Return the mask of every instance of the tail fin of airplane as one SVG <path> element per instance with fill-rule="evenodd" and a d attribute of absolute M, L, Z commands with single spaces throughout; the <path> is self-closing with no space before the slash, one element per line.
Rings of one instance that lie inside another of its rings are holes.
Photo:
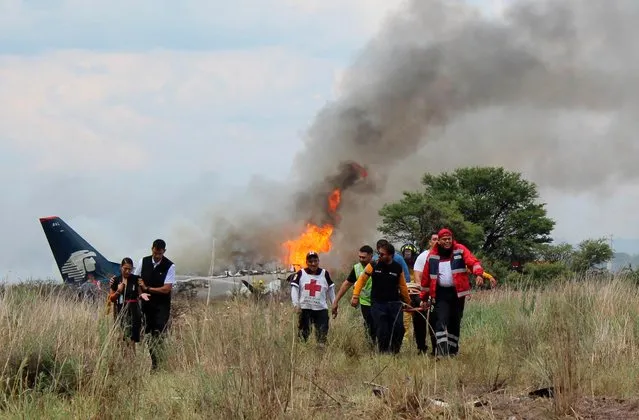
<path fill-rule="evenodd" d="M 120 274 L 120 264 L 108 260 L 60 218 L 56 216 L 52 216 L 39 219 L 64 282 L 77 284 L 82 283 L 92 278 L 106 283 L 112 276 Z"/>

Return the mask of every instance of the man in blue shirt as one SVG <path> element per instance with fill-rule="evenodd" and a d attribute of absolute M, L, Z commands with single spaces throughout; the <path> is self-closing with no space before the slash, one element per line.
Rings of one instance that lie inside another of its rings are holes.
<path fill-rule="evenodd" d="M 409 268 L 406 262 L 400 253 L 395 252 L 393 260 L 401 265 L 402 267 L 405 279 L 409 279 L 406 281 L 409 282 L 412 278 L 410 274 Z M 376 244 L 377 251 L 379 251 L 380 247 L 385 244 L 390 243 L 384 239 L 380 239 Z M 373 261 L 377 261 L 379 257 L 376 253 L 373 258 Z"/>

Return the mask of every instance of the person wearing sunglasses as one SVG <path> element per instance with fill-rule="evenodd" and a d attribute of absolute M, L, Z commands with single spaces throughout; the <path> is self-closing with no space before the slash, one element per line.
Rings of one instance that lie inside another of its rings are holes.
<path fill-rule="evenodd" d="M 398 354 L 401 348 L 405 332 L 403 313 L 403 306 L 411 308 L 410 299 L 402 266 L 394 260 L 395 250 L 393 245 L 387 242 L 378 247 L 378 260 L 367 265 L 364 271 L 359 277 L 355 285 L 350 305 L 357 308 L 362 290 L 370 278 L 371 282 L 370 296 L 371 300 L 371 312 L 376 331 L 377 348 L 379 352 Z"/>

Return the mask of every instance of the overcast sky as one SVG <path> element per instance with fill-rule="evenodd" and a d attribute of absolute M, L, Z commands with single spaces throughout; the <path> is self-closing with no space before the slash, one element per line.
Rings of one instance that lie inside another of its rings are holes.
<path fill-rule="evenodd" d="M 0 242 L 0 277 L 59 276 L 37 217 L 59 215 L 112 261 L 127 255 L 137 258 L 145 254 L 156 237 L 167 238 L 169 252 L 185 231 L 200 233 L 200 225 L 211 205 L 253 178 L 286 178 L 292 157 L 303 146 L 301 135 L 322 105 L 335 94 L 342 71 L 401 1 L 397 0 L 240 0 L 233 2 L 213 0 L 153 1 L 89 0 L 0 0 L 0 165 L 4 240 Z M 556 238 L 572 241 L 611 233 L 619 237 L 639 237 L 633 220 L 639 208 L 639 195 L 630 186 L 615 196 L 568 195 L 542 190 L 551 216 L 557 220 Z M 500 1 L 474 1 L 484 12 L 498 16 Z"/>

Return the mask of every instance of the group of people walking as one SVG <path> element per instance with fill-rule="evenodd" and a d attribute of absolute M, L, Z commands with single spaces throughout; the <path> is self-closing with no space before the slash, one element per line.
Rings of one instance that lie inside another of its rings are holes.
<path fill-rule="evenodd" d="M 306 256 L 306 266 L 290 278 L 292 303 L 298 315 L 298 329 L 301 340 L 308 340 L 313 326 L 320 346 L 325 346 L 329 329 L 329 307 L 334 319 L 338 315 L 340 301 L 352 286 L 351 306 L 360 309 L 370 345 L 383 353 L 399 353 L 411 318 L 415 342 L 420 353 L 428 353 L 427 336 L 430 336 L 431 354 L 435 356 L 456 356 L 459 351 L 460 329 L 466 298 L 471 292 L 471 274 L 477 286 L 482 286 L 486 278 L 494 287 L 495 279 L 485 272 L 480 262 L 468 248 L 454 240 L 452 231 L 445 228 L 427 237 L 428 247 L 417 257 L 413 251 L 400 255 L 392 244 L 383 239 L 376 243 L 376 253 L 370 245 L 364 245 L 359 250 L 358 261 L 353 267 L 337 293 L 329 272 L 321 267 L 319 255 L 310 251 Z M 166 244 L 162 239 L 153 241 L 150 255 L 142 258 L 135 267 L 131 258 L 124 258 L 121 263 L 121 274 L 111 279 L 108 301 L 113 307 L 114 320 L 122 329 L 124 339 L 133 351 L 142 338 L 142 330 L 149 339 L 149 348 L 153 370 L 158 369 L 163 358 L 163 341 L 169 326 L 172 288 L 175 283 L 175 264 L 164 256 Z"/>
<path fill-rule="evenodd" d="M 306 257 L 307 267 L 297 272 L 291 282 L 291 295 L 293 304 L 299 314 L 299 333 L 303 340 L 308 340 L 311 324 L 315 325 L 318 341 L 324 346 L 329 328 L 329 304 L 334 319 L 339 311 L 339 301 L 352 286 L 351 307 L 360 308 L 369 342 L 381 353 L 398 353 L 401 349 L 405 334 L 411 318 L 417 348 L 420 353 L 428 353 L 427 336 L 430 336 L 431 354 L 438 357 L 458 355 L 460 328 L 466 299 L 471 289 L 471 275 L 475 277 L 475 284 L 481 287 L 487 278 L 494 288 L 496 280 L 485 272 L 480 262 L 467 247 L 455 241 L 451 230 L 445 228 L 431 234 L 427 239 L 428 247 L 414 259 L 411 250 L 405 254 L 412 267 L 412 280 L 409 267 L 404 257 L 397 252 L 392 244 L 383 239 L 376 243 L 376 255 L 368 244 L 359 249 L 359 260 L 353 267 L 337 293 L 328 271 L 319 267 L 319 255 L 311 251 Z"/>
<path fill-rule="evenodd" d="M 145 334 L 149 337 L 148 344 L 153 370 L 158 368 L 163 358 L 163 341 L 169 325 L 171 305 L 171 294 L 172 288 L 175 283 L 175 264 L 164 256 L 166 249 L 166 244 L 164 240 L 158 239 L 153 242 L 150 255 L 140 259 L 135 269 L 131 258 L 124 258 L 121 263 L 121 274 L 110 280 L 110 292 L 108 298 L 109 307 L 113 306 L 113 314 L 116 325 L 120 326 L 123 332 L 123 338 L 129 348 L 134 352 L 136 343 L 141 342 L 143 325 Z"/>

